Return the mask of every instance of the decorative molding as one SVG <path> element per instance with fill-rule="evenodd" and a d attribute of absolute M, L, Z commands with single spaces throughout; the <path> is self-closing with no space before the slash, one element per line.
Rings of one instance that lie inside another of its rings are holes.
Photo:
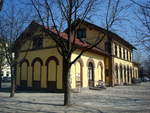
<path fill-rule="evenodd" d="M 79 62 L 82 67 L 84 66 L 83 60 L 80 58 L 75 62 Z"/>
<path fill-rule="evenodd" d="M 19 64 L 20 68 L 24 62 L 26 62 L 28 67 L 29 65 L 29 61 L 26 59 L 22 59 Z"/>
<path fill-rule="evenodd" d="M 47 64 L 52 60 L 54 60 L 56 63 L 56 65 L 59 65 L 59 61 L 55 56 L 51 56 L 49 57 L 48 57 L 45 63 L 45 65 L 49 65 Z"/>
<path fill-rule="evenodd" d="M 102 69 L 104 68 L 103 64 L 100 60 L 97 65 L 97 69 L 99 65 L 100 65 Z"/>
<path fill-rule="evenodd" d="M 40 62 L 41 66 L 43 66 L 43 60 L 42 62 L 41 58 L 37 57 L 32 61 L 31 66 L 33 67 L 35 62 L 38 62 L 36 61 Z"/>
<path fill-rule="evenodd" d="M 90 62 L 93 64 L 93 68 L 95 68 L 95 63 L 93 59 L 91 58 L 90 57 L 87 61 L 87 68 Z"/>
<path fill-rule="evenodd" d="M 25 52 L 32 51 L 36 51 L 40 50 L 49 49 L 56 48 L 56 44 L 55 46 L 43 47 L 44 48 L 32 49 L 22 50 L 19 52 Z"/>

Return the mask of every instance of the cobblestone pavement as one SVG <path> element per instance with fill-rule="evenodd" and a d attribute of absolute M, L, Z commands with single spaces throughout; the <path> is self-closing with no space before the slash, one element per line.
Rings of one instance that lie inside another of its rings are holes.
<path fill-rule="evenodd" d="M 82 89 L 80 93 L 73 93 L 72 95 L 72 99 L 73 105 L 69 107 L 64 107 L 63 104 L 63 94 L 59 93 L 37 93 L 33 92 L 27 93 L 24 92 L 16 93 L 14 98 L 9 98 L 9 92 L 5 91 L 6 92 L 0 92 L 0 113 L 150 113 L 150 82 L 145 82 L 147 83 L 136 84 L 138 85 L 126 86 L 122 86 L 110 87 L 105 90 L 92 90 Z"/>

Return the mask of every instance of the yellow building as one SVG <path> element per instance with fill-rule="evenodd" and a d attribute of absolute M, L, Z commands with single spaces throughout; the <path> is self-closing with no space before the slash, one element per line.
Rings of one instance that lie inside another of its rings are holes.
<path fill-rule="evenodd" d="M 16 58 L 18 63 L 17 64 L 16 85 L 20 88 L 43 89 L 51 90 L 52 91 L 58 89 L 63 89 L 63 81 L 62 72 L 63 68 L 62 61 L 62 57 L 58 52 L 56 47 L 56 43 L 52 40 L 51 36 L 46 35 L 46 33 L 42 32 L 43 26 L 35 22 L 32 22 L 16 41 L 17 49 Z M 119 36 L 109 31 L 110 37 L 106 36 L 99 45 L 91 50 L 84 53 L 76 63 L 72 65 L 70 73 L 71 75 L 71 81 L 70 79 L 72 89 L 79 87 L 85 88 L 92 87 L 96 86 L 100 80 L 104 82 L 108 85 L 127 84 L 131 84 L 132 78 L 138 78 L 138 67 L 132 61 L 132 52 L 134 48 L 133 46 Z M 96 37 L 102 37 L 102 31 L 105 32 L 107 31 L 95 25 L 85 21 L 79 26 L 77 23 L 76 27 L 77 31 L 77 35 L 76 44 L 92 43 Z M 78 55 L 81 50 L 77 49 L 72 55 L 71 59 L 73 59 Z M 52 28 L 48 28 L 53 36 L 56 36 L 56 34 Z M 61 35 L 64 40 L 67 36 L 64 31 Z"/>

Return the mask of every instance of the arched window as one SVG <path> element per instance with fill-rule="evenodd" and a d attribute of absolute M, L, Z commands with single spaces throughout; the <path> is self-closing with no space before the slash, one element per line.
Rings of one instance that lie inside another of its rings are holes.
<path fill-rule="evenodd" d="M 135 77 L 138 78 L 138 72 L 136 68 L 135 71 Z"/>
<path fill-rule="evenodd" d="M 123 78 L 123 74 L 122 72 L 123 68 L 122 70 L 122 65 L 120 65 L 120 78 L 122 81 Z"/>
<path fill-rule="evenodd" d="M 92 87 L 94 86 L 94 67 L 92 62 L 89 62 L 88 67 L 88 76 L 89 86 Z"/>
<path fill-rule="evenodd" d="M 122 58 L 122 54 L 121 47 L 119 44 L 119 57 Z"/>
<path fill-rule="evenodd" d="M 21 88 L 27 88 L 28 75 L 28 71 L 29 61 L 26 59 L 22 59 L 20 62 L 20 84 Z"/>
<path fill-rule="evenodd" d="M 124 66 L 124 80 L 126 84 L 126 66 Z"/>
<path fill-rule="evenodd" d="M 41 78 L 42 70 L 43 60 L 42 62 L 41 58 L 37 57 L 32 61 L 31 65 L 32 67 L 32 87 L 36 89 L 42 88 L 41 87 Z"/>
<path fill-rule="evenodd" d="M 57 89 L 57 74 L 59 62 L 57 58 L 55 56 L 52 56 L 48 57 L 45 64 L 47 68 L 47 89 L 51 90 L 56 89 Z"/>
<path fill-rule="evenodd" d="M 77 60 L 76 65 L 76 87 L 82 87 L 83 83 L 82 81 L 83 77 L 82 78 L 83 67 L 84 63 L 83 65 L 83 60 L 81 58 Z"/>
<path fill-rule="evenodd" d="M 128 60 L 128 49 L 126 52 L 127 57 L 126 60 Z"/>
<path fill-rule="evenodd" d="M 98 75 L 100 78 L 100 80 L 104 81 L 103 72 L 103 63 L 101 62 L 99 62 L 97 66 L 98 70 Z"/>
<path fill-rule="evenodd" d="M 123 48 L 123 59 L 125 59 L 125 48 Z"/>
<path fill-rule="evenodd" d="M 117 84 L 118 82 L 118 65 L 117 63 L 115 67 L 116 76 Z"/>
<path fill-rule="evenodd" d="M 132 67 L 130 67 L 130 72 L 131 78 L 133 78 L 132 75 Z"/>
<path fill-rule="evenodd" d="M 127 78 L 129 84 L 129 66 L 127 66 Z"/>
<path fill-rule="evenodd" d="M 118 53 L 117 49 L 117 45 L 115 43 L 115 55 L 118 56 L 118 54 L 116 53 Z"/>

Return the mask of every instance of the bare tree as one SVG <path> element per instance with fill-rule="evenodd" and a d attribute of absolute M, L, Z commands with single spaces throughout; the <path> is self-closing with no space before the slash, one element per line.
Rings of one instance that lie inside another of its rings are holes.
<path fill-rule="evenodd" d="M 2 79 L 2 71 L 6 63 L 5 54 L 4 48 L 3 47 L 3 43 L 5 43 L 1 37 L 0 39 L 0 87 L 1 89 Z"/>
<path fill-rule="evenodd" d="M 0 87 L 1 89 L 2 77 L 2 69 L 4 65 L 4 55 L 3 46 L 2 45 L 3 41 L 0 36 Z M 1 0 L 0 1 L 0 11 L 2 10 L 3 2 L 5 1 Z"/>
<path fill-rule="evenodd" d="M 82 24 L 83 20 L 90 16 L 90 15 L 94 9 L 95 3 L 98 1 L 96 0 L 31 0 L 31 3 L 35 10 L 38 15 L 39 19 L 43 26 L 45 26 L 49 27 L 53 26 L 57 35 L 57 38 L 52 36 L 48 29 L 45 30 L 46 33 L 52 37 L 52 38 L 55 42 L 57 46 L 57 49 L 59 53 L 63 58 L 63 73 L 64 87 L 64 105 L 70 105 L 71 103 L 70 98 L 71 94 L 70 89 L 70 71 L 71 65 L 75 63 L 81 56 L 83 53 L 95 47 L 102 41 L 104 36 L 102 37 L 97 37 L 99 38 L 95 39 L 95 43 L 91 45 L 85 43 L 84 46 L 76 46 L 76 35 L 77 31 L 75 26 L 72 26 L 77 24 L 80 25 Z M 67 27 L 67 39 L 65 40 L 61 38 L 61 32 L 64 27 Z M 78 50 L 76 49 L 80 49 L 81 50 L 79 54 L 75 59 L 71 60 L 71 57 L 74 51 Z M 80 21 L 77 22 L 78 18 L 80 18 Z M 83 41 L 84 44 L 86 41 Z"/>
<path fill-rule="evenodd" d="M 102 14 L 102 15 L 104 19 L 100 22 L 103 22 L 103 24 L 106 29 L 106 30 L 110 31 L 114 31 L 115 32 L 121 30 L 118 26 L 122 26 L 123 24 L 123 22 L 129 22 L 128 13 L 127 15 L 128 10 L 132 7 L 132 4 L 130 3 L 123 4 L 125 3 L 121 0 L 106 0 L 108 1 L 104 1 L 105 5 L 104 9 L 101 9 L 105 11 L 106 12 Z"/>
<path fill-rule="evenodd" d="M 142 2 L 138 2 L 134 0 L 131 0 L 132 2 L 138 6 L 136 13 L 135 12 L 137 19 L 138 17 L 138 21 L 140 21 L 141 25 L 142 26 L 136 26 L 135 30 L 136 28 L 137 39 L 136 43 L 139 44 L 145 45 L 144 46 L 149 53 L 150 49 L 150 2 L 149 0 Z"/>
<path fill-rule="evenodd" d="M 150 78 L 150 56 L 148 56 L 146 60 L 144 62 L 144 70 L 149 78 Z"/>
<path fill-rule="evenodd" d="M 5 56 L 6 60 L 10 67 L 11 79 L 11 88 L 10 97 L 13 97 L 15 92 L 15 82 L 16 66 L 17 62 L 15 56 L 15 41 L 23 30 L 24 30 L 25 25 L 27 24 L 30 16 L 30 14 L 24 11 L 26 10 L 22 9 L 17 9 L 13 3 L 13 1 L 10 5 L 11 8 L 6 10 L 3 10 L 0 15 L 0 35 L 3 39 L 5 43 L 2 43 L 2 47 L 4 48 Z"/>

